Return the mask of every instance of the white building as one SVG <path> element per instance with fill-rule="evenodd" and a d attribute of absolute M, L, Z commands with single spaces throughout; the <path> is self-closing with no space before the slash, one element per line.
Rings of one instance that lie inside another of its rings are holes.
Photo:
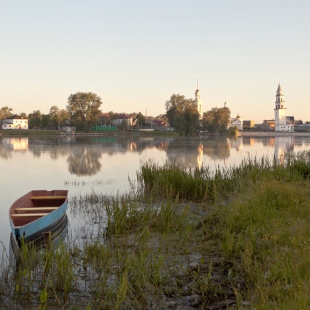
<path fill-rule="evenodd" d="M 202 103 L 200 97 L 200 92 L 198 86 L 198 79 L 197 81 L 197 88 L 195 92 L 195 101 L 197 108 L 197 110 L 199 114 L 199 118 L 202 119 L 203 115 L 202 108 Z"/>
<path fill-rule="evenodd" d="M 112 125 L 118 126 L 119 125 L 125 124 L 127 126 L 134 126 L 135 124 L 135 123 L 132 118 L 133 117 L 124 114 L 123 115 L 119 115 L 117 119 L 112 120 Z"/>
<path fill-rule="evenodd" d="M 22 129 L 27 130 L 28 128 L 28 119 L 22 118 L 22 117 L 17 115 L 13 115 L 13 116 L 3 119 L 0 122 L 0 128 L 6 130 L 18 129 Z"/>
<path fill-rule="evenodd" d="M 237 127 L 238 131 L 243 131 L 243 121 L 239 115 L 239 113 L 236 118 L 231 118 L 230 121 L 230 125 L 229 123 L 228 128 L 233 127 Z"/>
<path fill-rule="evenodd" d="M 275 131 L 290 132 L 294 132 L 294 124 L 291 123 L 290 119 L 287 118 L 286 113 L 286 108 L 284 107 L 284 103 L 282 89 L 279 83 L 278 88 L 276 93 L 275 110 L 274 108 L 275 118 Z"/>

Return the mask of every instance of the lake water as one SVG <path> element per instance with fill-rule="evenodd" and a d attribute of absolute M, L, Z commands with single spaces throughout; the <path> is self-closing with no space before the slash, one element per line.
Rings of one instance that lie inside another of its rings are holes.
<path fill-rule="evenodd" d="M 197 138 L 148 138 L 134 137 L 130 138 L 108 137 L 58 137 L 0 137 L 0 214 L 1 218 L 0 233 L 0 240 L 7 249 L 9 242 L 10 229 L 8 214 L 9 207 L 18 198 L 33 189 L 69 189 L 69 199 L 75 195 L 94 192 L 98 193 L 113 194 L 129 192 L 130 186 L 129 180 L 135 181 L 137 172 L 142 162 L 150 161 L 160 164 L 167 162 L 181 164 L 187 167 L 199 167 L 208 165 L 213 169 L 218 166 L 238 165 L 244 158 L 267 156 L 271 158 L 276 157 L 280 163 L 286 151 L 295 151 L 310 150 L 310 136 L 264 137 L 241 137 L 237 138 L 215 137 L 201 139 Z M 69 229 L 77 226 L 75 217 L 68 210 L 68 215 L 70 223 Z M 0 243 L 0 253 L 2 252 Z"/>

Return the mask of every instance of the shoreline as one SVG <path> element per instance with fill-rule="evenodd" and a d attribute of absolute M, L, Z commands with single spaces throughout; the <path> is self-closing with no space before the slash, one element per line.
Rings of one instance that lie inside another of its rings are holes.
<path fill-rule="evenodd" d="M 249 137 L 269 137 L 278 136 L 276 137 L 283 136 L 310 136 L 310 132 L 266 132 L 256 131 L 254 132 L 243 132 L 239 135 L 242 137 L 242 136 Z"/>

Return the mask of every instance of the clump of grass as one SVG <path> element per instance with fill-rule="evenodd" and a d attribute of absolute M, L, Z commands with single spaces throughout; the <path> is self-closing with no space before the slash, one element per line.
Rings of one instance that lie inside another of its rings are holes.
<path fill-rule="evenodd" d="M 218 228 L 222 233 L 222 248 L 226 257 L 236 261 L 235 269 L 242 273 L 247 281 L 247 290 L 244 294 L 244 298 L 251 301 L 259 309 L 263 309 L 267 306 L 278 308 L 287 308 L 303 309 L 310 301 L 308 292 L 310 288 L 309 281 L 310 229 L 308 224 L 310 219 L 310 212 L 309 203 L 310 195 L 309 182 L 304 182 L 304 172 L 308 170 L 308 165 L 302 164 L 299 159 L 292 164 L 283 168 L 285 178 L 257 179 L 255 184 L 248 187 L 247 193 L 241 193 L 234 198 L 230 204 L 221 207 L 219 219 L 221 223 Z M 295 180 L 287 178 L 289 174 L 295 177 Z"/>
<path fill-rule="evenodd" d="M 240 165 L 224 168 L 216 167 L 215 171 L 210 171 L 209 167 L 205 167 L 193 169 L 188 169 L 179 165 L 169 164 L 161 165 L 146 162 L 142 164 L 141 171 L 137 173 L 137 178 L 141 187 L 143 187 L 146 195 L 150 195 L 154 198 L 167 199 L 182 199 L 194 201 L 204 201 L 214 203 L 227 199 L 235 193 L 246 190 L 249 185 L 261 179 L 294 180 L 299 180 L 309 178 L 310 174 L 310 156 L 308 151 L 295 154 L 291 153 L 287 153 L 284 165 L 279 165 L 275 159 L 272 160 L 267 157 L 257 158 L 247 158 L 242 161 Z"/>

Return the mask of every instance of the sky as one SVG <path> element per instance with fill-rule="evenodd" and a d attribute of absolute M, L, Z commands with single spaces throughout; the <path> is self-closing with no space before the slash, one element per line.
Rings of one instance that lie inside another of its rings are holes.
<path fill-rule="evenodd" d="M 102 98 L 102 112 L 139 112 L 150 117 L 165 113 L 165 102 L 175 93 L 194 99 L 198 78 L 203 112 L 215 107 L 224 107 L 224 101 L 234 117 L 238 115 L 245 120 L 254 120 L 257 124 L 274 117 L 275 97 L 278 84 L 282 86 L 287 114 L 304 121 L 310 121 L 309 97 L 310 67 L 310 0 L 130 0 L 52 0 L 0 0 L 0 107 L 7 106 L 12 107 L 14 113 L 31 113 L 34 109 L 48 114 L 51 106 L 66 108 L 68 96 L 77 92 L 93 92 Z"/>

